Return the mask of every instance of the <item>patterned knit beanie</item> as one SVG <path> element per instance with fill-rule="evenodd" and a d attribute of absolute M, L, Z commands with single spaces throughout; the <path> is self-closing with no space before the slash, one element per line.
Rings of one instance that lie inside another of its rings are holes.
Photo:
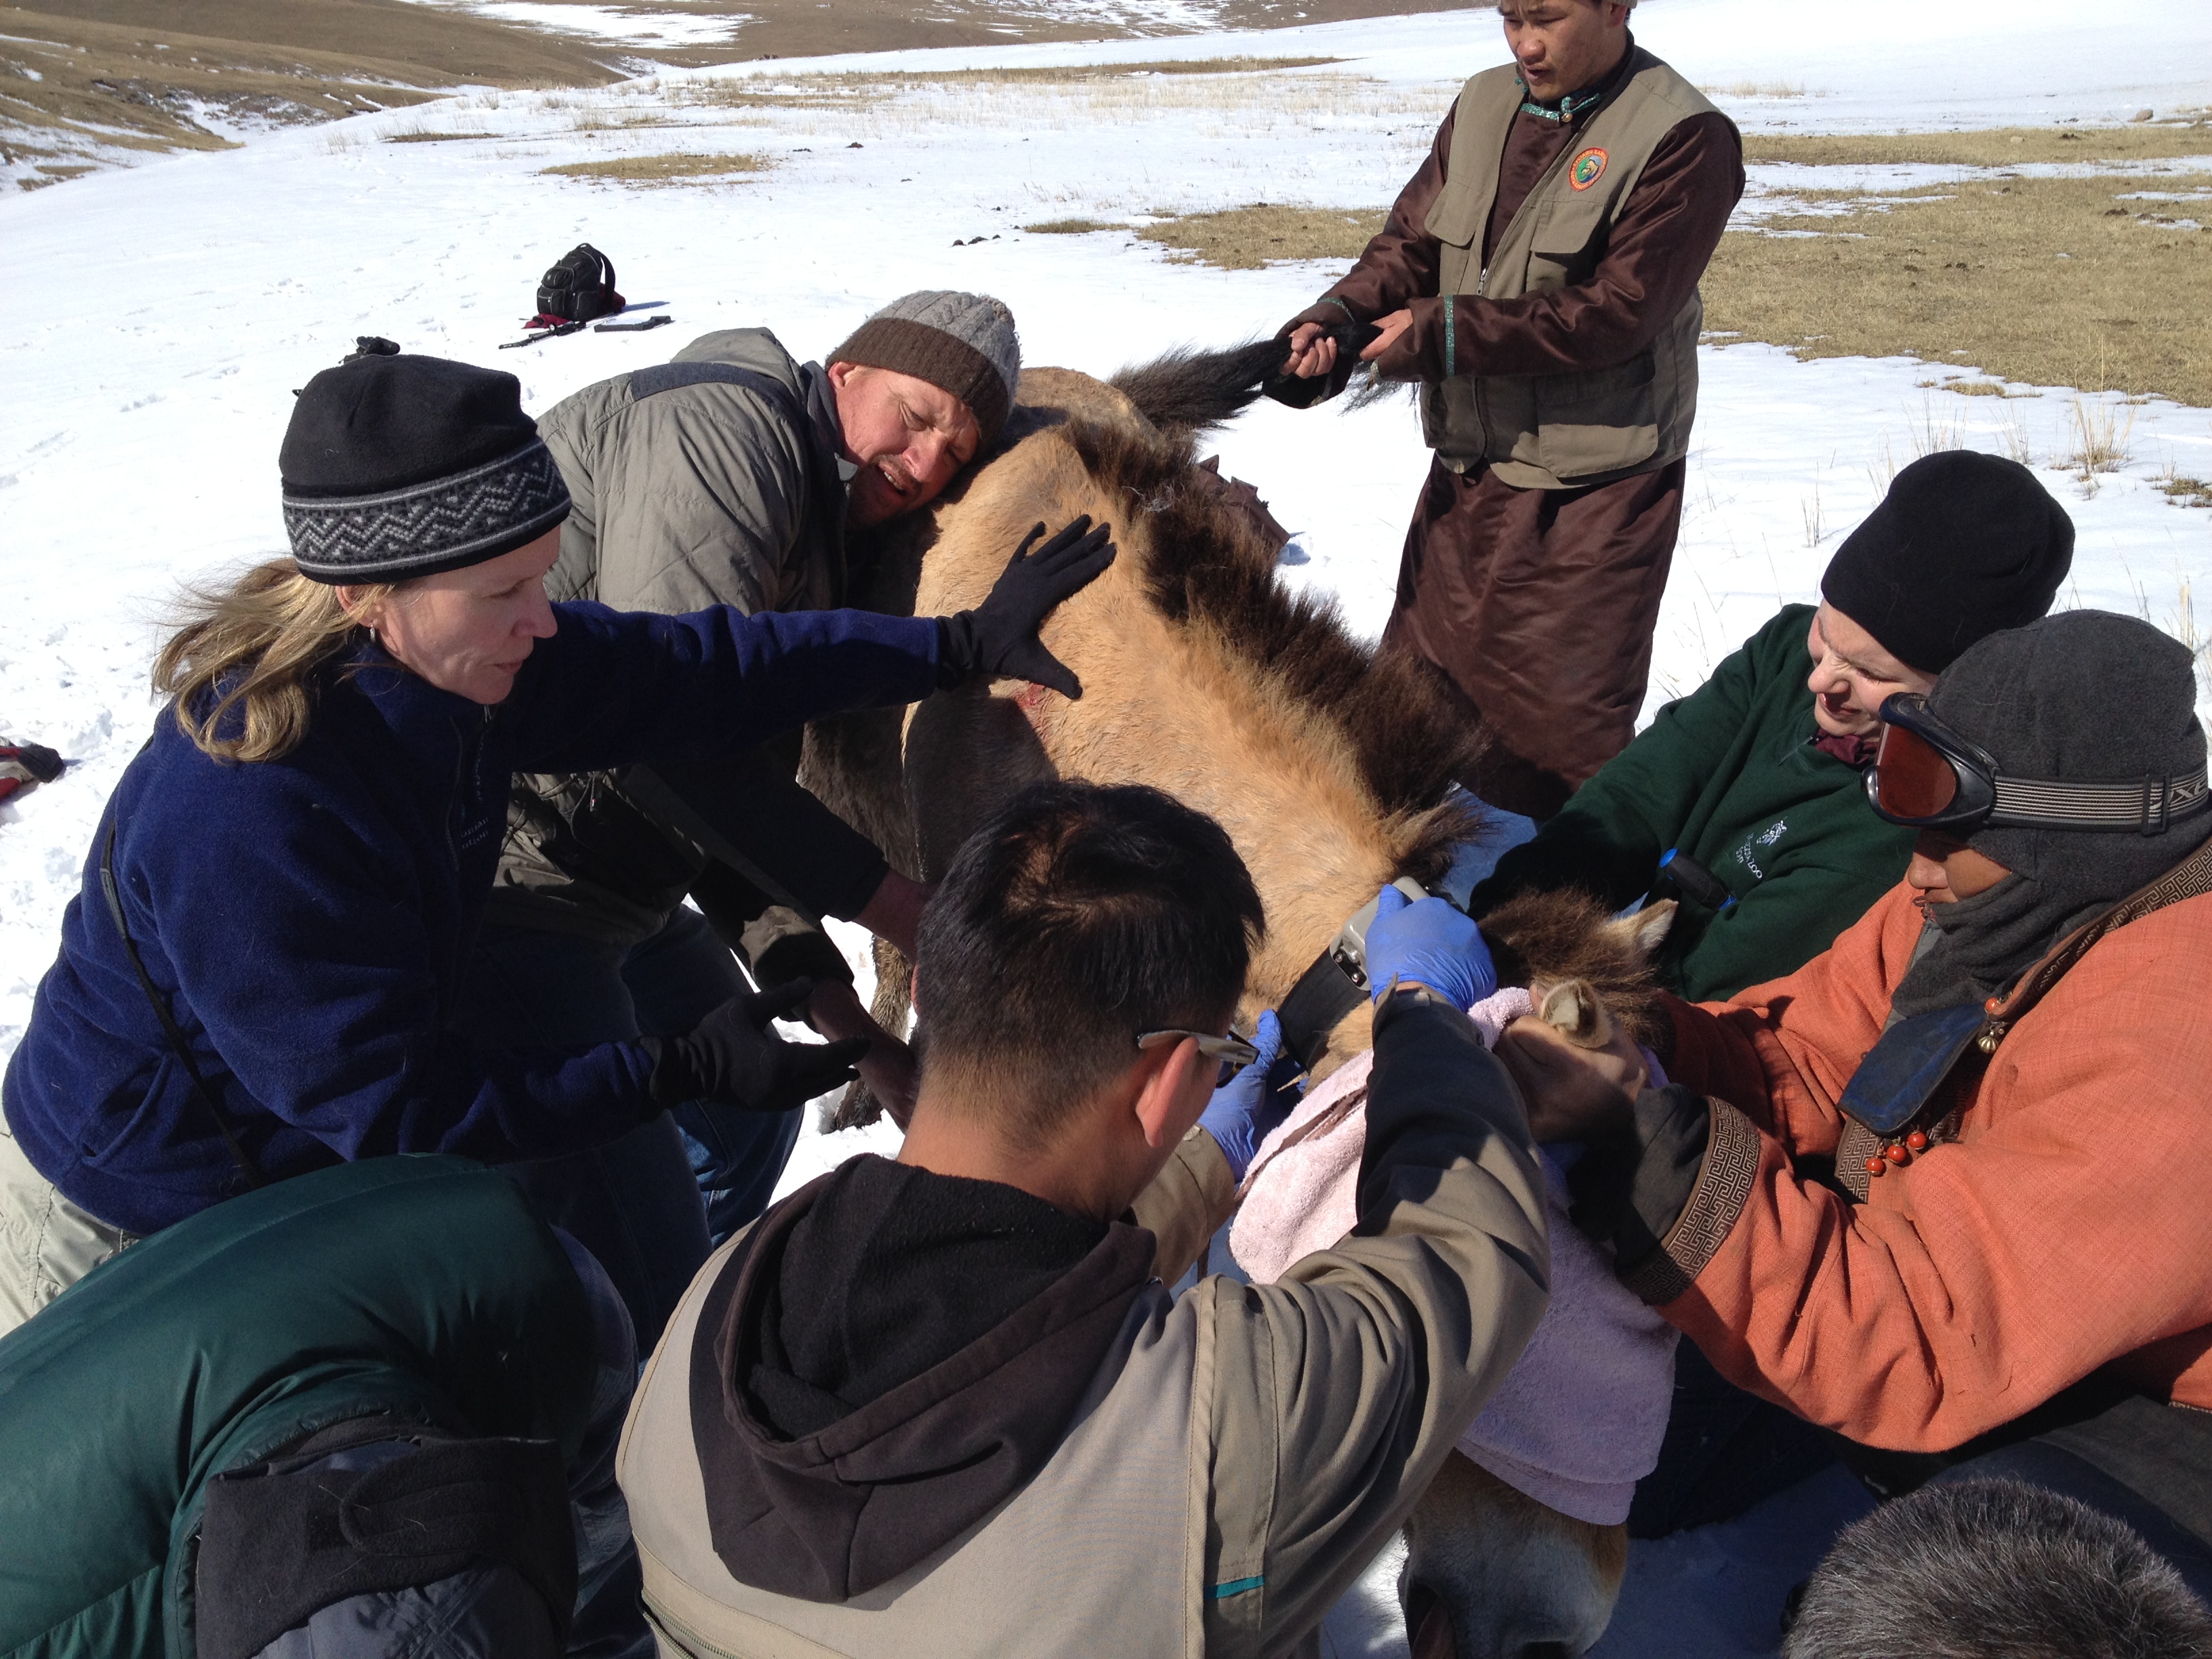
<path fill-rule="evenodd" d="M 299 394 L 280 453 L 284 515 L 295 562 L 305 576 L 330 584 L 391 582 L 484 562 L 532 541 L 565 521 L 571 504 L 562 475 L 520 402 L 520 382 L 512 375 L 431 356 L 364 354 L 316 375 Z"/>
<path fill-rule="evenodd" d="M 906 295 L 872 315 L 824 361 L 868 366 L 916 376 L 960 398 L 976 416 L 985 445 L 994 440 L 1012 405 L 1020 373 L 1020 348 L 1012 315 L 1006 305 L 990 296 L 956 291 L 920 291 Z"/>

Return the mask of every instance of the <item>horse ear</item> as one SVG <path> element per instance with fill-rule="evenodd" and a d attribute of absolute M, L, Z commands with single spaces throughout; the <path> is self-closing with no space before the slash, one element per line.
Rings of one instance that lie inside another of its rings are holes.
<path fill-rule="evenodd" d="M 1678 908 L 1676 900 L 1666 899 L 1648 906 L 1626 920 L 1625 925 L 1632 945 L 1647 961 L 1655 955 L 1670 931 Z"/>

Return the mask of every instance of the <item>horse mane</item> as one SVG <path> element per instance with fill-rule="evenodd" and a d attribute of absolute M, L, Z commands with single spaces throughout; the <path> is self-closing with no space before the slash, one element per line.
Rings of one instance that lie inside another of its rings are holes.
<path fill-rule="evenodd" d="M 1437 683 L 1438 671 L 1406 650 L 1370 648 L 1351 634 L 1334 599 L 1290 592 L 1274 580 L 1275 551 L 1228 496 L 1208 487 L 1193 463 L 1188 434 L 1161 437 L 1118 426 L 1072 419 L 1062 431 L 1098 487 L 1109 495 L 1135 495 L 1149 515 L 1152 537 L 1143 581 L 1148 599 L 1167 619 L 1205 624 L 1299 703 L 1323 714 L 1343 731 L 1368 787 L 1388 815 L 1426 817 L 1415 827 L 1406 872 L 1429 881 L 1441 875 L 1454 846 L 1474 832 L 1474 807 L 1440 811 L 1446 791 L 1480 752 L 1486 733 L 1469 722 Z"/>

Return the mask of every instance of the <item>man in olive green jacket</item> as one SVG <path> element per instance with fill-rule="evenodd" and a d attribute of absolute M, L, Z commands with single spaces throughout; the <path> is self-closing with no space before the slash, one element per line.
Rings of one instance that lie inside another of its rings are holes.
<path fill-rule="evenodd" d="M 1055 783 L 1027 793 L 963 848 L 924 921 L 916 976 L 932 1024 L 920 1100 L 897 1162 L 862 1156 L 783 1200 L 702 1271 L 641 1381 L 618 1463 L 664 1656 L 1271 1656 L 1307 1651 L 1322 1617 L 1398 1528 L 1480 1405 L 1517 1358 L 1546 1300 L 1545 1195 L 1516 1094 L 1460 1008 L 1495 987 L 1478 930 L 1433 898 L 1377 920 L 1366 945 L 1380 999 L 1357 1231 L 1263 1287 L 1209 1276 L 1176 1298 L 1166 1289 L 1224 1214 L 1266 1097 L 1264 1053 L 1216 1095 L 1216 1062 L 1261 920 L 1249 877 L 1218 826 L 1150 790 Z"/>
<path fill-rule="evenodd" d="M 1680 905 L 1657 964 L 1665 984 L 1689 1000 L 1712 1000 L 1797 970 L 1868 910 L 1904 873 L 1914 836 L 1876 817 L 1862 787 L 1887 696 L 1927 692 L 1942 670 L 1979 637 L 2043 617 L 2069 568 L 2074 532 L 2066 514 L 2023 466 L 1994 456 L 1951 451 L 1918 460 L 1899 472 L 1884 501 L 1841 545 L 1824 575 L 1821 605 L 1786 606 L 1691 695 L 1670 705 L 1527 843 L 1506 854 L 1469 900 L 1478 918 L 1517 893 L 1577 886 L 1621 908 L 1649 894 Z"/>

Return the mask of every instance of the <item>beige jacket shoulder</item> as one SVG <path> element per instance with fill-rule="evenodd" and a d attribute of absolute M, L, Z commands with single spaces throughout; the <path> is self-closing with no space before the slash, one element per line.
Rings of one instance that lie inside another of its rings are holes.
<path fill-rule="evenodd" d="M 1266 1656 L 1304 1652 L 1322 1617 L 1400 1525 L 1460 1434 L 1517 1357 L 1543 1308 L 1549 1268 L 1541 1182 L 1514 1087 L 1468 1029 L 1419 1034 L 1425 1052 L 1377 1059 L 1385 1089 L 1393 1057 L 1422 1071 L 1370 1110 L 1370 1166 L 1363 1171 L 1360 1229 L 1267 1287 L 1211 1275 L 1178 1297 L 1157 1281 L 1140 1296 L 1066 1437 L 1030 1483 L 977 1527 L 907 1573 L 853 1602 L 832 1606 L 771 1595 L 738 1582 L 713 1551 L 690 1425 L 690 1364 L 701 1305 L 732 1246 L 708 1261 L 680 1307 L 638 1389 L 617 1466 L 641 1559 L 647 1607 L 670 1659 L 945 1659 L 1060 1654 Z"/>

